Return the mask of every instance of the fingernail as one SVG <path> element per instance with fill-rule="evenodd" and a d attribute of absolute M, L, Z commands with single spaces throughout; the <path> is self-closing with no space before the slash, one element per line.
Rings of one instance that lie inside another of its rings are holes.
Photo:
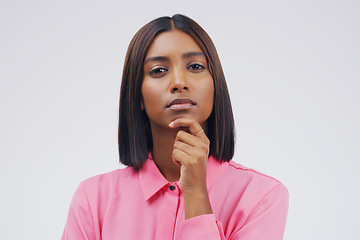
<path fill-rule="evenodd" d="M 174 125 L 174 121 L 172 121 L 169 125 L 169 127 L 173 127 Z"/>

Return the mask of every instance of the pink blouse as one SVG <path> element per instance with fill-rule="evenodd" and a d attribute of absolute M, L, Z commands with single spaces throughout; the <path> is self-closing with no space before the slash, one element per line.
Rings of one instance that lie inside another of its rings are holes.
<path fill-rule="evenodd" d="M 72 199 L 65 228 L 63 233 L 62 240 L 116 240 L 145 240 L 149 239 L 166 240 L 170 239 L 183 240 L 227 239 L 252 240 L 279 240 L 283 238 L 288 208 L 288 191 L 279 181 L 259 172 L 245 167 L 232 161 L 221 164 L 213 158 L 209 156 L 207 171 L 207 185 L 213 214 L 206 214 L 185 220 L 184 200 L 181 191 L 176 183 L 169 183 L 162 175 L 152 159 L 147 160 L 142 169 L 138 171 L 130 167 L 113 171 L 87 179 L 80 184 Z"/>

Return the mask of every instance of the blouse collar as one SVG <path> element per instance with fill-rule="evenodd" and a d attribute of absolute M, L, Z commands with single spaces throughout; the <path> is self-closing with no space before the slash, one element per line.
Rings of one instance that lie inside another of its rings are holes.
<path fill-rule="evenodd" d="M 154 161 L 151 157 L 151 152 L 148 158 L 141 169 L 139 171 L 140 184 L 146 201 L 148 200 L 159 192 L 163 187 L 172 185 L 165 178 L 161 173 L 157 167 Z M 227 162 L 221 163 L 211 156 L 208 158 L 207 169 L 207 187 L 209 192 L 211 188 L 223 172 L 228 164 Z"/>

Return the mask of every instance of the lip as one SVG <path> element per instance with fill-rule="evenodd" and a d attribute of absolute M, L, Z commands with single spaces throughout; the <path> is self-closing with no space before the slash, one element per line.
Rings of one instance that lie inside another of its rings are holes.
<path fill-rule="evenodd" d="M 190 98 L 186 98 L 188 97 L 184 98 L 176 98 L 171 101 L 167 106 L 167 108 L 175 110 L 184 110 L 192 107 L 197 104 Z"/>

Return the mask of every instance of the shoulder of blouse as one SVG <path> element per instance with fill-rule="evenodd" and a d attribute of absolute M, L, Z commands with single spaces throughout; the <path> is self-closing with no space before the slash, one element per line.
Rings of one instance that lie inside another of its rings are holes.
<path fill-rule="evenodd" d="M 133 180 L 138 179 L 138 171 L 131 167 L 126 167 L 122 169 L 118 169 L 105 173 L 96 175 L 88 178 L 82 181 L 81 184 L 85 189 L 103 188 L 108 186 L 109 187 L 115 184 L 116 185 L 121 182 L 125 184 Z"/>
<path fill-rule="evenodd" d="M 237 191 L 241 192 L 247 189 L 248 193 L 252 193 L 253 196 L 258 196 L 265 195 L 271 191 L 277 188 L 283 189 L 283 192 L 288 192 L 287 188 L 277 179 L 254 169 L 246 167 L 240 164 L 233 161 L 228 162 L 228 166 L 221 176 L 221 180 L 217 183 L 223 186 L 230 186 L 231 191 Z"/>
<path fill-rule="evenodd" d="M 243 175 L 245 174 L 251 177 L 258 178 L 271 182 L 276 183 L 281 183 L 280 181 L 275 178 L 261 172 L 252 168 L 249 168 L 242 165 L 238 163 L 231 160 L 229 163 L 229 167 L 235 170 L 235 172 L 236 172 Z"/>

